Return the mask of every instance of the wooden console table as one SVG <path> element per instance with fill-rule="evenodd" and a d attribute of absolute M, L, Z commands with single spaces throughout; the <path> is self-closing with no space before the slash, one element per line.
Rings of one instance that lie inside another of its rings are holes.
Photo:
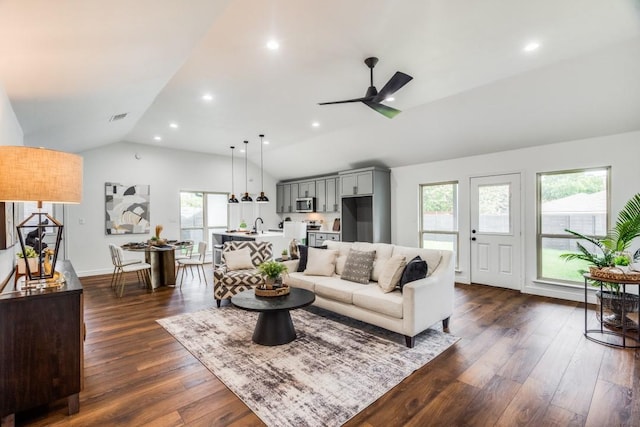
<path fill-rule="evenodd" d="M 13 427 L 16 413 L 61 399 L 67 398 L 68 413 L 73 414 L 79 412 L 79 396 L 83 383 L 83 345 L 84 333 L 83 310 L 83 289 L 70 262 L 61 260 L 55 268 L 65 274 L 66 284 L 60 288 L 37 290 L 4 289 L 0 294 L 0 366 L 0 418 L 2 427 Z"/>

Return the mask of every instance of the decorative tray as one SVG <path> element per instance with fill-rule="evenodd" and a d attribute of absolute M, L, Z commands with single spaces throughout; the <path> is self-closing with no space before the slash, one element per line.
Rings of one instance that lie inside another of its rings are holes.
<path fill-rule="evenodd" d="M 616 280 L 630 282 L 640 282 L 640 272 L 634 271 L 633 270 L 625 271 L 620 268 L 616 267 L 606 267 L 600 268 L 590 267 L 590 275 L 594 278 L 605 280 L 607 279 L 612 280 Z"/>
<path fill-rule="evenodd" d="M 258 287 L 255 288 L 255 295 L 265 297 L 274 297 L 288 295 L 290 292 L 290 287 L 285 285 L 275 288 L 269 289 Z"/>

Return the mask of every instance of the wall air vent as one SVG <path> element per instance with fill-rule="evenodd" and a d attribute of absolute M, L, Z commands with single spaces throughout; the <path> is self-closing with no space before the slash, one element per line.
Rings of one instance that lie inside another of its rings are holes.
<path fill-rule="evenodd" d="M 125 118 L 128 114 L 129 113 L 120 113 L 122 114 L 117 114 L 110 117 L 109 121 L 111 122 L 121 120 Z"/>

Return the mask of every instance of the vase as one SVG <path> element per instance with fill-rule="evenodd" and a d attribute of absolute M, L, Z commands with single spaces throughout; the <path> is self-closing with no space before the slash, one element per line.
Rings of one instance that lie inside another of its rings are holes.
<path fill-rule="evenodd" d="M 602 307 L 602 318 L 600 318 L 600 307 L 597 308 L 596 314 L 598 319 L 606 326 L 618 328 L 622 328 L 624 323 L 627 330 L 637 330 L 638 326 L 637 322 L 626 316 L 638 312 L 640 308 L 640 297 L 634 294 L 613 292 L 609 291 L 597 291 L 596 294 L 598 300 L 598 304 Z M 623 309 L 625 314 L 624 319 L 622 315 Z M 624 305 L 623 303 L 624 296 Z"/>
<path fill-rule="evenodd" d="M 38 259 L 36 258 L 27 258 L 28 260 L 29 268 L 31 273 L 37 273 L 38 271 Z M 18 269 L 18 273 L 23 275 L 26 274 L 26 268 L 24 258 L 18 258 L 17 263 Z"/>
<path fill-rule="evenodd" d="M 276 278 L 269 277 L 265 277 L 264 281 L 265 283 L 265 288 L 270 290 L 274 288 L 274 285 L 276 281 Z"/>

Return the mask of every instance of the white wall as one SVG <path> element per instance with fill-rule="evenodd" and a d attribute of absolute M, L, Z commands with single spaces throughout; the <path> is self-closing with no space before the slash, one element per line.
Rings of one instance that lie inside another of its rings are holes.
<path fill-rule="evenodd" d="M 0 82 L 0 145 L 23 145 L 23 131 L 16 117 L 7 95 L 2 84 Z M 15 260 L 15 246 L 6 250 L 0 250 L 0 284 L 4 282 L 12 272 Z"/>
<path fill-rule="evenodd" d="M 113 270 L 108 250 L 108 243 L 121 244 L 128 242 L 147 240 L 151 235 L 134 235 L 114 236 L 105 234 L 105 203 L 104 182 L 115 182 L 125 184 L 150 184 L 150 212 L 151 234 L 158 223 L 164 226 L 163 237 L 179 239 L 179 191 L 229 192 L 231 188 L 231 156 L 217 156 L 122 142 L 79 153 L 84 159 L 83 199 L 81 205 L 67 205 L 64 221 L 67 239 L 67 255 L 80 276 L 109 273 Z M 265 173 L 264 189 L 268 196 L 273 199 L 273 203 L 234 206 L 233 211 L 235 218 L 229 225 L 233 228 L 237 227 L 238 218 L 242 217 L 251 225 L 258 214 L 264 221 L 264 228 L 276 228 L 280 219 L 275 213 L 275 180 Z M 249 162 L 248 178 L 248 191 L 255 197 L 255 193 L 260 191 L 260 167 Z M 245 187 L 244 162 L 235 157 L 235 190 L 238 197 Z M 134 157 L 137 152 L 141 156 L 139 160 Z"/>
<path fill-rule="evenodd" d="M 606 166 L 611 166 L 611 206 L 613 220 L 629 198 L 640 191 L 640 132 L 627 133 L 484 155 L 396 168 L 392 168 L 392 241 L 400 245 L 415 246 L 420 245 L 419 226 L 419 184 L 449 181 L 459 181 L 459 271 L 456 280 L 462 283 L 470 283 L 469 181 L 471 177 L 516 172 L 520 172 L 522 179 L 522 212 L 524 261 L 521 288 L 524 292 L 583 301 L 584 293 L 568 287 L 558 287 L 536 281 L 536 173 L 560 170 Z"/>

